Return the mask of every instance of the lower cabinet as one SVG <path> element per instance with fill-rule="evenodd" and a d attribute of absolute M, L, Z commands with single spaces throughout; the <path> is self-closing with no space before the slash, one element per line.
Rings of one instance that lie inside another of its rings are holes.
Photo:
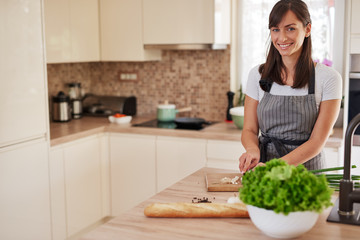
<path fill-rule="evenodd" d="M 111 215 L 114 216 L 118 215 L 144 201 L 156 193 L 156 155 L 155 151 L 156 147 L 156 136 L 136 134 L 122 134 L 110 133 L 110 154 L 111 176 L 111 194 L 112 210 Z"/>
<path fill-rule="evenodd" d="M 36 140 L 26 143 L 18 144 L 8 147 L 0 148 L 0 229 L 0 239 L 27 240 L 39 239 L 44 240 L 51 239 L 49 188 L 48 155 L 48 143 L 44 140 Z"/>
<path fill-rule="evenodd" d="M 216 168 L 227 169 L 232 170 L 239 171 L 239 159 L 241 155 L 245 150 L 240 141 L 235 141 L 215 140 L 208 140 L 207 145 L 207 167 Z"/>
<path fill-rule="evenodd" d="M 323 151 L 325 155 L 326 163 L 325 167 L 327 168 L 343 166 L 343 162 L 340 162 L 340 153 L 339 148 L 324 147 Z M 339 173 L 341 172 L 342 174 L 342 171 L 339 171 Z"/>
<path fill-rule="evenodd" d="M 100 220 L 109 214 L 109 194 L 108 185 L 109 172 L 107 160 L 102 158 L 107 149 L 101 149 L 106 147 L 106 139 L 98 135 L 95 135 L 54 147 L 50 151 L 50 163 L 51 199 L 53 232 L 53 239 L 62 239 L 70 237 Z"/>
<path fill-rule="evenodd" d="M 175 183 L 185 177 L 191 174 L 200 168 L 205 167 L 206 163 L 206 140 L 202 139 L 185 138 L 173 137 L 166 137 L 158 136 L 156 144 L 156 153 L 157 159 L 156 158 L 157 187 L 157 191 L 160 191 Z"/>

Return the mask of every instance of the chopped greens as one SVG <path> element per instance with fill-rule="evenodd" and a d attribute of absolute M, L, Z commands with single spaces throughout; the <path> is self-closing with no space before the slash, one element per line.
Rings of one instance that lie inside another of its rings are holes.
<path fill-rule="evenodd" d="M 261 208 L 272 210 L 277 213 L 282 213 L 287 215 L 291 212 L 300 211 L 313 211 L 320 212 L 325 208 L 331 206 L 331 195 L 333 191 L 329 186 L 327 181 L 324 175 L 320 175 L 316 176 L 308 170 L 302 165 L 295 166 L 287 164 L 283 159 L 272 159 L 263 166 L 256 167 L 254 170 L 246 172 L 242 178 L 242 188 L 239 189 L 239 197 L 245 204 L 252 205 Z"/>

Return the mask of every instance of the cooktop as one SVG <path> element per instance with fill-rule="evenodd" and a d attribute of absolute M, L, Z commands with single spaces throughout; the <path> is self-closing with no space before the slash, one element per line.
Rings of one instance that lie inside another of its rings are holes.
<path fill-rule="evenodd" d="M 209 122 L 207 121 L 202 124 L 178 124 L 174 122 L 176 121 L 166 122 L 161 122 L 156 119 L 154 119 L 152 120 L 137 124 L 133 124 L 134 127 L 145 127 L 156 128 L 173 129 L 192 130 L 200 130 L 217 122 Z"/>

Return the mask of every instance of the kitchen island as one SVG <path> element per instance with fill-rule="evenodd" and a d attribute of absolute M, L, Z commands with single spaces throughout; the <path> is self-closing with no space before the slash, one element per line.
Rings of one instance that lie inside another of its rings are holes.
<path fill-rule="evenodd" d="M 128 211 L 118 216 L 85 235 L 80 239 L 85 240 L 135 239 L 222 239 L 274 239 L 265 235 L 255 227 L 249 218 L 149 218 L 145 216 L 143 212 L 145 207 L 151 203 L 160 202 L 191 202 L 194 197 L 201 198 L 206 197 L 211 201 L 217 203 L 225 203 L 229 197 L 235 196 L 236 192 L 207 192 L 205 178 L 205 173 L 212 172 L 230 172 L 225 170 L 210 168 L 203 168 L 162 191 Z M 323 211 L 314 227 L 309 232 L 296 239 L 359 239 L 360 233 L 360 226 L 331 223 L 325 221 L 331 209 L 331 207 Z M 338 195 L 334 194 L 332 200 L 335 201 Z"/>

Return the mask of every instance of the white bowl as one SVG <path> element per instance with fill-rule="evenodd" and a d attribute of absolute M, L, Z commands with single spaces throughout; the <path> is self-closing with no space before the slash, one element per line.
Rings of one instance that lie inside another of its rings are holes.
<path fill-rule="evenodd" d="M 115 117 L 111 115 L 112 116 L 108 116 L 108 118 L 111 123 L 115 123 Z"/>
<path fill-rule="evenodd" d="M 121 124 L 130 123 L 131 119 L 132 121 L 132 116 L 125 116 L 123 117 L 115 118 L 115 121 L 117 124 Z"/>
<path fill-rule="evenodd" d="M 319 216 L 319 213 L 309 211 L 297 212 L 290 212 L 287 216 L 281 213 L 278 214 L 271 210 L 264 209 L 249 205 L 247 205 L 247 209 L 249 213 L 251 219 L 255 226 L 260 230 L 267 235 L 271 237 L 278 238 L 294 238 L 299 236 L 309 231 L 315 224 Z"/>
<path fill-rule="evenodd" d="M 230 112 L 231 115 L 242 116 L 244 116 L 244 106 L 239 106 L 241 107 L 235 107 L 231 108 L 229 112 Z"/>

